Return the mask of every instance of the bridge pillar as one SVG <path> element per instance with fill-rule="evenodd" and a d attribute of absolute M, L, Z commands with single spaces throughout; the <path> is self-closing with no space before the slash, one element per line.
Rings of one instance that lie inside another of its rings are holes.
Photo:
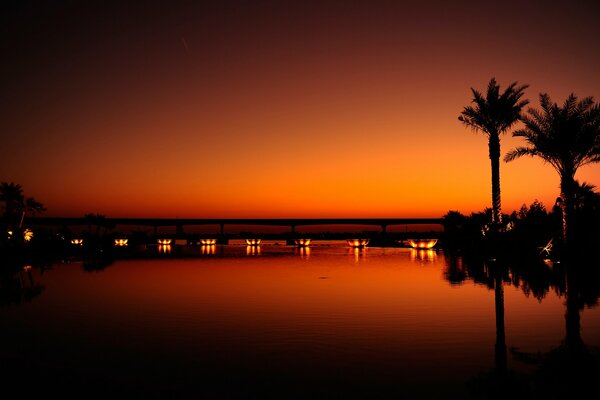
<path fill-rule="evenodd" d="M 383 224 L 381 225 L 382 231 L 382 233 L 385 234 L 387 233 L 387 224 Z"/>
<path fill-rule="evenodd" d="M 296 227 L 295 225 L 291 225 L 291 230 L 292 234 L 295 234 L 296 232 Z"/>
<path fill-rule="evenodd" d="M 153 228 L 154 235 L 156 238 L 157 234 L 157 228 L 158 228 L 155 224 Z"/>
<path fill-rule="evenodd" d="M 179 236 L 179 234 L 183 234 L 184 233 L 183 226 L 184 225 L 178 224 L 180 225 L 176 225 L 176 232 Z"/>
<path fill-rule="evenodd" d="M 224 236 L 224 228 L 225 224 L 221 223 L 220 226 L 220 235 L 223 236 Z"/>

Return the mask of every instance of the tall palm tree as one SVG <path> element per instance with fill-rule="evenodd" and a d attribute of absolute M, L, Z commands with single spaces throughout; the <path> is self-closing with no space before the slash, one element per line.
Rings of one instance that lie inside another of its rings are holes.
<path fill-rule="evenodd" d="M 517 86 L 517 82 L 511 83 L 502 94 L 494 77 L 489 82 L 485 96 L 480 92 L 471 88 L 473 96 L 472 105 L 465 106 L 458 119 L 466 126 L 477 132 L 481 132 L 488 136 L 489 152 L 489 157 L 491 161 L 492 187 L 492 223 L 497 231 L 501 223 L 500 166 L 500 135 L 507 132 L 521 117 L 521 109 L 528 104 L 528 100 L 521 100 L 528 85 Z"/>
<path fill-rule="evenodd" d="M 567 244 L 572 241 L 574 206 L 577 185 L 575 179 L 575 174 L 579 167 L 593 163 L 600 162 L 600 104 L 594 102 L 593 97 L 587 97 L 580 100 L 573 94 L 568 96 L 562 107 L 552 102 L 548 94 L 542 93 L 540 97 L 541 110 L 530 108 L 527 116 L 523 117 L 525 127 L 513 133 L 513 136 L 523 137 L 528 146 L 517 147 L 506 155 L 505 161 L 509 162 L 523 156 L 540 157 L 543 161 L 552 165 L 559 175 L 561 194 L 560 194 L 563 225 L 563 239 Z"/>

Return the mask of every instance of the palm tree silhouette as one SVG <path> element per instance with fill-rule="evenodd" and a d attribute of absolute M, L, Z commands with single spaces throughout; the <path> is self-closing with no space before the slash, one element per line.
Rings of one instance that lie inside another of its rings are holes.
<path fill-rule="evenodd" d="M 478 132 L 482 132 L 488 136 L 489 152 L 489 157 L 491 161 L 492 185 L 492 223 L 495 230 L 499 230 L 501 222 L 500 167 L 500 134 L 506 133 L 521 117 L 521 109 L 528 104 L 528 100 L 521 100 L 528 85 L 517 86 L 517 82 L 511 83 L 500 95 L 500 87 L 493 77 L 489 82 L 485 96 L 480 92 L 471 88 L 473 96 L 472 105 L 465 106 L 458 119 L 466 126 Z"/>
<path fill-rule="evenodd" d="M 527 111 L 529 115 L 523 117 L 525 128 L 515 131 L 512 136 L 523 137 L 528 145 L 511 150 L 505 157 L 505 161 L 509 162 L 526 155 L 539 157 L 554 167 L 560 177 L 560 194 L 563 225 L 563 239 L 565 243 L 570 243 L 573 220 L 575 196 L 577 185 L 575 179 L 575 174 L 579 167 L 600 161 L 600 104 L 594 102 L 592 97 L 587 97 L 580 100 L 573 94 L 569 95 L 562 107 L 552 102 L 548 94 L 542 93 L 540 97 L 541 111 L 531 108 Z"/>
<path fill-rule="evenodd" d="M 4 201 L 4 217 L 7 224 L 13 228 L 21 229 L 23 225 L 24 219 L 27 214 L 33 214 L 37 212 L 45 211 L 43 204 L 32 197 L 26 198 L 24 197 L 22 187 L 20 184 L 2 182 L 0 185 L 0 201 Z"/>
<path fill-rule="evenodd" d="M 20 209 L 21 215 L 19 225 L 19 229 L 22 228 L 25 216 L 29 214 L 33 214 L 47 210 L 42 203 L 38 201 L 33 197 L 29 197 L 24 200 L 20 205 L 21 211 Z"/>
<path fill-rule="evenodd" d="M 19 211 L 20 207 L 24 200 L 22 186 L 13 182 L 8 183 L 3 181 L 0 185 L 0 201 L 4 202 L 4 213 L 3 215 L 7 224 L 10 225 L 15 222 L 14 220 Z"/>

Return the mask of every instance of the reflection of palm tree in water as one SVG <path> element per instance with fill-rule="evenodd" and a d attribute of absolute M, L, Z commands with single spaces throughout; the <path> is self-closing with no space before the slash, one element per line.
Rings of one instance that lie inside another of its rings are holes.
<path fill-rule="evenodd" d="M 10 305 L 16 305 L 31 301 L 38 296 L 44 291 L 45 287 L 42 285 L 35 283 L 31 268 L 31 266 L 25 266 L 13 272 L 5 271 L 0 271 L 0 307 Z"/>
<path fill-rule="evenodd" d="M 494 274 L 495 310 L 496 333 L 495 354 L 495 365 L 498 373 L 504 375 L 507 371 L 507 355 L 504 318 L 504 294 L 502 274 L 499 268 L 495 268 Z"/>
<path fill-rule="evenodd" d="M 588 263 L 582 263 L 570 261 L 564 262 L 565 274 L 565 336 L 561 345 L 542 356 L 540 368 L 535 373 L 532 381 L 534 385 L 540 388 L 540 395 L 555 398 L 577 398 L 583 396 L 591 390 L 597 390 L 595 382 L 600 372 L 600 359 L 596 350 L 592 351 L 583 341 L 581 334 L 581 327 L 580 312 L 584 307 L 596 304 L 600 292 L 598 284 L 598 276 L 596 271 L 588 270 L 582 271 L 582 267 L 594 267 Z"/>
<path fill-rule="evenodd" d="M 580 296 L 577 285 L 577 278 L 572 268 L 568 268 L 566 274 L 566 301 L 565 324 L 566 330 L 564 345 L 568 351 L 578 353 L 585 351 L 585 346 L 581 337 L 580 320 Z"/>

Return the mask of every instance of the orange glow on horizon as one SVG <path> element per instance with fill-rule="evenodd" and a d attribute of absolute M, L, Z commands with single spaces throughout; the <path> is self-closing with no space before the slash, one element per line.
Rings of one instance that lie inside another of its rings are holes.
<path fill-rule="evenodd" d="M 483 4 L 479 7 L 393 3 L 375 6 L 367 2 L 350 6 L 303 3 L 265 9 L 252 5 L 242 14 L 190 4 L 174 11 L 143 17 L 120 1 L 104 19 L 89 14 L 89 30 L 49 23 L 46 16 L 25 14 L 8 26 L 2 43 L 6 60 L 5 107 L 1 107 L 0 180 L 16 182 L 47 207 L 46 216 L 80 217 L 91 212 L 113 217 L 172 218 L 365 218 L 440 217 L 452 209 L 467 214 L 491 207 L 491 180 L 487 138 L 464 128 L 456 118 L 472 98 L 470 88 L 482 90 L 493 75 L 504 89 L 512 81 L 531 85 L 525 92 L 531 106 L 539 108 L 538 93 L 547 91 L 559 104 L 571 93 L 600 98 L 600 52 L 595 51 L 600 30 L 589 5 L 568 6 L 569 19 L 549 5 L 542 11 L 527 3 L 516 17 L 510 6 Z M 551 167 L 534 158 L 501 164 L 502 211 L 508 214 L 537 199 L 550 209 L 559 195 L 559 178 Z M 596 165 L 579 169 L 576 179 L 600 186 L 600 167 Z M 501 154 L 523 143 L 509 133 L 501 137 Z M 53 30 L 42 38 L 32 34 L 35 21 Z M 127 22 L 127 28 L 106 36 L 107 25 Z M 456 49 L 469 40 L 473 52 L 469 58 Z M 79 12 L 66 6 L 64 12 L 78 22 Z M 184 50 L 178 33 L 186 31 Z M 552 32 L 551 49 L 547 36 L 539 32 Z M 485 28 L 472 21 L 487 21 Z M 196 17 L 208 23 L 197 25 Z M 64 65 L 78 66 L 73 72 Z"/>

